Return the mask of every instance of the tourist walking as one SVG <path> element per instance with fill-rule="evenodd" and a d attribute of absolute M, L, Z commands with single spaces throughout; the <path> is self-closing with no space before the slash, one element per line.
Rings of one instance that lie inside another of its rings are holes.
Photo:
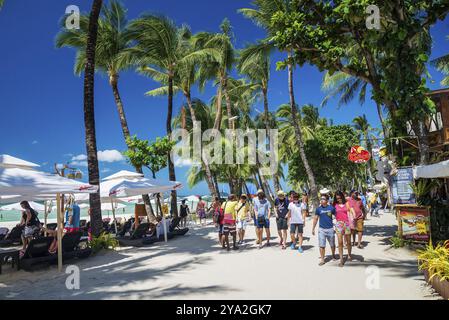
<path fill-rule="evenodd" d="M 218 235 L 218 237 L 220 245 L 223 245 L 223 225 L 224 213 L 222 208 L 221 207 L 222 205 L 219 198 L 217 197 L 216 196 L 214 203 L 213 202 L 212 207 L 214 210 L 213 221 L 217 229 Z"/>
<path fill-rule="evenodd" d="M 351 238 L 351 230 L 350 223 L 353 219 L 353 211 L 350 207 L 344 195 L 341 191 L 337 191 L 335 195 L 334 204 L 335 202 L 336 223 L 335 227 L 338 240 L 338 245 L 340 260 L 339 266 L 341 267 L 344 265 L 343 250 L 343 244 L 346 240 L 347 249 L 348 253 L 347 258 L 350 262 L 352 260 L 351 251 L 352 253 Z"/>
<path fill-rule="evenodd" d="M 190 213 L 190 210 L 187 204 L 186 203 L 186 199 L 182 200 L 180 207 L 180 216 L 181 220 L 180 223 L 182 228 L 185 227 L 186 227 L 187 222 L 187 218 Z"/>
<path fill-rule="evenodd" d="M 228 195 L 228 201 L 222 204 L 223 214 L 224 212 L 223 221 L 223 232 L 222 247 L 227 249 L 228 251 L 230 250 L 229 239 L 229 234 L 231 234 L 233 241 L 233 249 L 236 250 L 238 249 L 236 242 L 236 206 L 238 203 L 234 194 Z"/>
<path fill-rule="evenodd" d="M 336 260 L 335 251 L 335 232 L 333 224 L 333 218 L 336 213 L 334 207 L 328 203 L 328 196 L 323 194 L 320 198 L 320 206 L 316 209 L 312 229 L 312 235 L 315 235 L 315 231 L 317 223 L 319 222 L 318 238 L 320 254 L 320 260 L 319 265 L 321 266 L 325 264 L 325 254 L 326 240 L 329 244 L 331 249 L 333 259 Z"/>
<path fill-rule="evenodd" d="M 205 201 L 202 200 L 202 197 L 199 197 L 199 202 L 198 202 L 196 211 L 200 221 L 200 225 L 203 225 L 202 220 L 203 222 L 203 218 L 206 223 L 206 205 Z"/>
<path fill-rule="evenodd" d="M 287 248 L 286 247 L 287 236 L 288 224 L 287 216 L 288 212 L 289 201 L 286 197 L 284 192 L 281 190 L 277 192 L 277 197 L 275 200 L 275 211 L 277 227 L 278 233 L 280 240 L 279 242 L 283 249 Z"/>
<path fill-rule="evenodd" d="M 37 211 L 34 210 L 27 201 L 23 201 L 19 203 L 23 210 L 22 218 L 20 224 L 20 225 L 24 227 L 22 234 L 23 251 L 25 251 L 30 240 L 37 232 L 40 228 L 41 225 L 39 220 Z"/>
<path fill-rule="evenodd" d="M 288 217 L 290 224 L 290 234 L 292 243 L 291 244 L 291 249 L 294 250 L 296 249 L 296 237 L 298 240 L 298 252 L 303 253 L 302 245 L 303 241 L 303 229 L 305 225 L 306 212 L 307 211 L 303 210 L 302 204 L 299 200 L 299 195 L 294 193 L 293 198 L 293 202 L 290 202 L 288 208 Z"/>
<path fill-rule="evenodd" d="M 247 195 L 243 193 L 240 197 L 240 200 L 235 209 L 236 210 L 237 224 L 237 228 L 239 240 L 238 243 L 239 245 L 243 244 L 246 228 L 248 221 L 250 221 L 251 217 L 250 212 L 250 207 L 247 200 Z"/>
<path fill-rule="evenodd" d="M 264 191 L 259 190 L 258 194 L 258 198 L 254 200 L 254 210 L 257 229 L 257 237 L 260 250 L 262 248 L 263 234 L 263 230 L 265 229 L 267 241 L 266 242 L 266 246 L 270 246 L 270 226 L 271 206 L 269 202 L 266 198 Z"/>
<path fill-rule="evenodd" d="M 351 191 L 350 197 L 348 201 L 350 208 L 352 208 L 354 216 L 353 222 L 351 226 L 352 238 L 352 246 L 356 246 L 356 235 L 358 236 L 357 247 L 362 250 L 362 244 L 361 244 L 364 226 L 364 222 L 366 215 L 365 208 L 362 201 L 359 197 L 358 191 Z"/>

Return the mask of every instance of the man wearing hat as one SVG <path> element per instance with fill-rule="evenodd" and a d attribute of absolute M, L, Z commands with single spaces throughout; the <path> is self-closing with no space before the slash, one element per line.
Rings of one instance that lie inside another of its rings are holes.
<path fill-rule="evenodd" d="M 277 193 L 277 197 L 275 200 L 275 210 L 277 226 L 279 236 L 280 240 L 280 245 L 282 246 L 282 250 L 286 248 L 287 233 L 288 227 L 287 217 L 288 211 L 289 201 L 286 197 L 284 192 L 280 189 Z"/>

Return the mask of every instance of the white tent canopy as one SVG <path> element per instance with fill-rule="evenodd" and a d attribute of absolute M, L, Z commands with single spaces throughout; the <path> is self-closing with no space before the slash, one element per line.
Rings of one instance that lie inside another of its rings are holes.
<path fill-rule="evenodd" d="M 41 195 L 63 193 L 97 193 L 98 187 L 66 178 L 53 174 L 18 168 L 0 168 L 0 196 L 22 195 Z"/>
<path fill-rule="evenodd" d="M 24 211 L 24 210 L 21 206 L 19 201 L 18 203 L 14 203 L 9 205 L 7 205 L 0 207 L 0 211 Z M 45 206 L 41 204 L 31 201 L 29 203 L 31 207 L 32 208 L 37 211 L 44 212 L 45 210 Z"/>
<path fill-rule="evenodd" d="M 111 203 L 101 203 L 101 210 L 104 211 L 112 211 L 112 207 Z M 122 209 L 126 208 L 126 205 L 118 203 L 114 203 L 114 209 Z M 82 203 L 84 204 L 79 204 L 79 207 L 82 209 L 86 209 L 90 207 L 89 204 L 88 204 Z"/>
<path fill-rule="evenodd" d="M 417 166 L 413 168 L 413 173 L 414 179 L 427 178 L 449 178 L 449 160 L 446 160 L 441 162 L 429 165 L 427 165 Z"/>
<path fill-rule="evenodd" d="M 103 181 L 113 180 L 120 179 L 128 179 L 143 178 L 144 176 L 144 175 L 139 173 L 123 170 L 118 172 L 103 179 Z"/>
<path fill-rule="evenodd" d="M 30 169 L 34 169 L 41 166 L 37 164 L 20 159 L 9 155 L 3 154 L 1 155 L 0 156 L 0 167 L 3 168 L 15 168 Z"/>
<path fill-rule="evenodd" d="M 161 193 L 172 190 L 176 190 L 182 188 L 182 183 L 175 181 L 167 181 L 145 178 L 144 178 L 130 180 L 126 179 L 122 179 L 110 181 L 108 181 L 112 183 L 105 182 L 104 184 L 107 184 L 107 188 L 104 191 L 109 193 L 110 197 L 118 198 L 123 197 L 130 197 L 144 194 Z M 102 183 L 100 188 L 101 194 L 103 194 L 103 185 Z"/>

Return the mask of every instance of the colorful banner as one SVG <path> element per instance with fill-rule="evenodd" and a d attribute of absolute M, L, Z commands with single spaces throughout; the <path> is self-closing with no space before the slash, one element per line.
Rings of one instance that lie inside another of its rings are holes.
<path fill-rule="evenodd" d="M 396 175 L 390 177 L 390 184 L 392 192 L 393 204 L 416 204 L 416 197 L 413 191 L 412 186 L 414 182 L 413 173 L 413 169 L 410 167 L 406 168 L 398 168 Z"/>
<path fill-rule="evenodd" d="M 403 207 L 398 207 L 398 218 L 400 226 L 400 233 L 404 239 L 422 242 L 428 242 L 430 239 L 430 215 L 428 207 L 409 207 L 405 206 Z"/>

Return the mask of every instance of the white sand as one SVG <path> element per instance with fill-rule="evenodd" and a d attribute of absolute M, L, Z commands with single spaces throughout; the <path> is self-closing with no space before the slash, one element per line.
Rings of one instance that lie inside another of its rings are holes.
<path fill-rule="evenodd" d="M 386 239 L 395 232 L 395 219 L 389 212 L 379 218 L 373 218 L 366 222 L 365 249 L 354 249 L 354 256 L 359 260 L 363 257 L 364 262 L 357 261 L 347 262 L 343 268 L 338 267 L 338 261 L 331 261 L 320 267 L 318 257 L 317 236 L 311 236 L 311 220 L 306 221 L 305 236 L 311 239 L 304 243 L 305 252 L 301 255 L 296 251 L 280 249 L 275 238 L 272 246 L 259 249 L 254 244 L 254 226 L 248 226 L 247 243 L 238 251 L 227 252 L 219 248 L 213 226 L 196 227 L 186 236 L 143 248 L 121 248 L 115 252 L 103 252 L 88 259 L 75 262 L 81 269 L 81 279 L 80 290 L 71 291 L 65 288 L 66 274 L 58 274 L 56 267 L 36 272 L 15 271 L 8 266 L 4 266 L 4 273 L 0 277 L 0 299 L 7 299 L 438 299 L 425 284 L 422 274 L 417 271 L 416 257 L 407 249 L 391 249 Z M 380 275 L 378 289 L 368 289 L 366 285 L 368 266 L 377 267 Z M 277 236 L 275 221 L 272 219 L 272 237 Z"/>

